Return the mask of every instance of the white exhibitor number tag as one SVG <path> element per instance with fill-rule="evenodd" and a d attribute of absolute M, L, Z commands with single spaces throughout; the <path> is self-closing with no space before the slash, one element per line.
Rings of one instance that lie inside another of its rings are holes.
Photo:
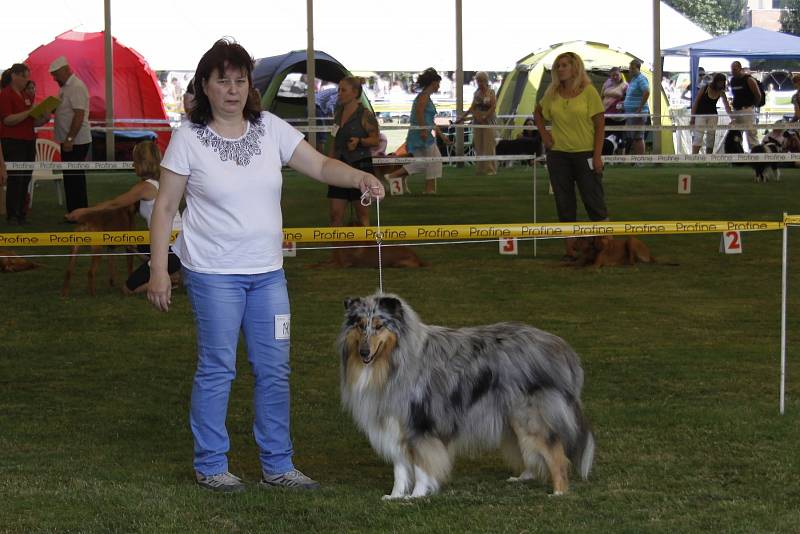
<path fill-rule="evenodd" d="M 339 130 L 339 125 L 335 124 L 334 124 L 331 131 L 331 135 L 334 137 L 336 136 Z"/>
<path fill-rule="evenodd" d="M 291 241 L 282 241 L 282 253 L 284 257 L 296 257 L 297 254 L 296 243 Z"/>
<path fill-rule="evenodd" d="M 286 340 L 290 339 L 290 314 L 284 314 L 282 315 L 275 315 L 275 340 Z"/>

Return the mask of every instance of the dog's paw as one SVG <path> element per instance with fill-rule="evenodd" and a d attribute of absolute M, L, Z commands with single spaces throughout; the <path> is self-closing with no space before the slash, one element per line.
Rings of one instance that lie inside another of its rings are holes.
<path fill-rule="evenodd" d="M 509 477 L 506 482 L 523 482 L 527 481 L 532 480 L 535 478 L 533 474 L 527 471 L 521 473 L 519 477 Z"/>
<path fill-rule="evenodd" d="M 400 500 L 409 498 L 409 496 L 404 494 L 398 495 L 391 494 L 387 495 L 383 495 L 382 499 L 383 501 L 387 501 Z"/>
<path fill-rule="evenodd" d="M 565 492 L 561 491 L 554 491 L 553 493 L 549 494 L 548 493 L 548 497 L 557 497 L 564 496 L 565 494 Z"/>

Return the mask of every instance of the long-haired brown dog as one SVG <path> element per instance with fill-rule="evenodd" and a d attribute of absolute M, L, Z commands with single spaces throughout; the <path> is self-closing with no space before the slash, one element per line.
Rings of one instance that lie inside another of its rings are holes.
<path fill-rule="evenodd" d="M 76 231 L 83 232 L 128 231 L 134 229 L 134 221 L 138 206 L 138 202 L 130 206 L 111 210 L 89 213 L 79 219 Z M 96 274 L 101 258 L 98 254 L 103 247 L 99 245 L 91 245 L 92 254 L 88 276 L 88 291 L 93 297 L 96 293 Z M 69 284 L 75 267 L 79 245 L 72 247 L 71 256 L 66 270 L 61 292 L 62 296 L 67 296 L 69 292 Z M 110 286 L 115 286 L 114 255 L 108 255 L 109 281 Z M 126 256 L 128 276 L 132 273 L 133 261 L 132 256 Z M 107 250 L 112 250 L 117 247 L 109 246 Z"/>
<path fill-rule="evenodd" d="M 322 268 L 326 267 L 339 268 L 378 268 L 378 250 L 375 243 L 367 242 L 347 243 L 354 246 L 350 248 L 333 248 L 331 260 L 312 265 L 311 268 Z M 381 265 L 385 268 L 417 268 L 427 266 L 409 246 L 401 245 L 382 245 L 381 250 Z"/>
<path fill-rule="evenodd" d="M 40 264 L 32 262 L 24 258 L 20 258 L 14 251 L 7 249 L 0 249 L 0 272 L 19 272 L 34 269 L 41 266 Z"/>
<path fill-rule="evenodd" d="M 583 266 L 590 265 L 594 267 L 633 265 L 638 262 L 645 263 L 656 263 L 655 259 L 651 254 L 649 248 L 640 240 L 629 235 L 623 239 L 616 240 L 611 236 L 596 236 L 578 239 L 576 243 L 576 251 L 580 253 L 580 258 L 576 266 Z"/>

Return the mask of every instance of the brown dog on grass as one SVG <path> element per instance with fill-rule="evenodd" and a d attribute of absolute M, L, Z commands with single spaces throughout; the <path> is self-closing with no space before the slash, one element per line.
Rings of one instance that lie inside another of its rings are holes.
<path fill-rule="evenodd" d="M 85 232 L 130 231 L 134 228 L 134 221 L 135 215 L 138 210 L 138 202 L 127 207 L 90 213 L 83 216 L 79 219 L 76 231 Z M 79 246 L 73 246 L 72 255 L 69 260 L 61 292 L 62 296 L 68 296 L 70 280 L 75 267 Z M 101 256 L 93 255 L 88 273 L 88 293 L 93 296 L 97 293 L 95 279 Z M 110 286 L 115 286 L 114 255 L 108 255 L 109 281 Z M 132 272 L 133 260 L 132 256 L 127 256 L 127 267 L 128 277 Z M 99 245 L 92 245 L 91 249 L 93 254 L 98 254 L 103 247 Z M 108 250 L 117 248 L 109 245 Z"/>
<path fill-rule="evenodd" d="M 15 272 L 19 272 L 34 269 L 40 266 L 40 264 L 32 262 L 24 258 L 20 258 L 14 251 L 7 249 L 0 249 L 0 272 L 6 272 L 10 273 Z"/>
<path fill-rule="evenodd" d="M 332 250 L 332 257 L 328 261 L 312 265 L 311 268 L 322 268 L 326 267 L 341 268 L 361 267 L 378 268 L 378 249 L 374 242 L 355 242 L 347 245 L 353 245 L 357 248 L 336 248 Z M 403 268 L 417 268 L 427 266 L 410 247 L 402 245 L 382 245 L 381 250 L 381 263 L 384 268 L 394 267 Z"/>
<path fill-rule="evenodd" d="M 621 239 L 615 239 L 611 236 L 596 236 L 578 239 L 576 243 L 576 251 L 581 255 L 576 266 L 583 266 L 590 265 L 594 267 L 633 265 L 638 262 L 645 263 L 655 263 L 655 259 L 651 254 L 649 248 L 640 240 L 632 236 L 628 236 Z"/>

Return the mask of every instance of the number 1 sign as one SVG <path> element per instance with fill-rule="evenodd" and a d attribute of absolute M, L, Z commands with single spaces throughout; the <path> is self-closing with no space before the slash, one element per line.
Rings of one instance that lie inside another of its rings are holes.
<path fill-rule="evenodd" d="M 678 194 L 691 194 L 691 175 L 682 174 L 678 176 Z"/>

